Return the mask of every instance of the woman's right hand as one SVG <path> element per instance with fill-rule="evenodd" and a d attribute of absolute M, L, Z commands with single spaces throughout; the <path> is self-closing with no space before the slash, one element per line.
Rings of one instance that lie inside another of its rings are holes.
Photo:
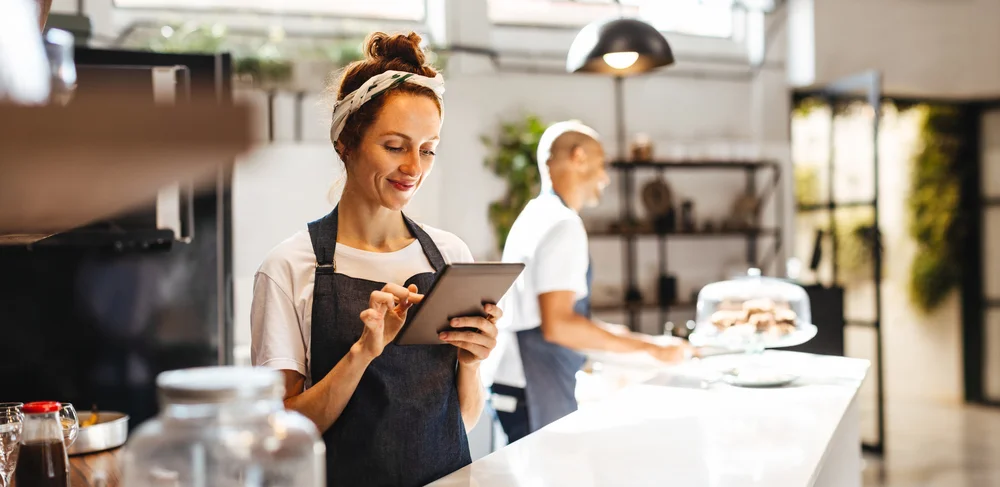
<path fill-rule="evenodd" d="M 417 287 L 412 284 L 407 288 L 391 283 L 385 285 L 381 291 L 375 291 L 370 294 L 369 308 L 361 313 L 360 317 L 365 326 L 357 343 L 368 358 L 373 359 L 381 354 L 387 344 L 392 342 L 400 330 L 406 319 L 408 309 L 414 304 L 418 303 L 423 299 L 423 295 L 417 293 Z"/>

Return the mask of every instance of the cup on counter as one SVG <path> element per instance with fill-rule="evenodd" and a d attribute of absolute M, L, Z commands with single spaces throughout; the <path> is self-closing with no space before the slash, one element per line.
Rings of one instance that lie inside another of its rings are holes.
<path fill-rule="evenodd" d="M 22 410 L 23 404 L 19 402 L 1 402 L 0 407 L 0 487 L 9 487 L 17 463 L 24 416 Z"/>

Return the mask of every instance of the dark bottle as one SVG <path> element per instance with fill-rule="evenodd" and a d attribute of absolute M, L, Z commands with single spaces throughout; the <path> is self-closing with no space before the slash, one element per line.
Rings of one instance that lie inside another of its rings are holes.
<path fill-rule="evenodd" d="M 23 405 L 24 419 L 18 460 L 14 474 L 15 484 L 19 487 L 69 487 L 68 459 L 63 440 L 62 428 L 58 416 L 60 402 L 34 402 Z"/>

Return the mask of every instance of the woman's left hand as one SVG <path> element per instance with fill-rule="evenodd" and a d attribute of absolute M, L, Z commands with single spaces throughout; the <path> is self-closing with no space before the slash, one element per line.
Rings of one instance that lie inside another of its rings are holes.
<path fill-rule="evenodd" d="M 498 329 L 496 323 L 503 316 L 500 308 L 493 304 L 486 304 L 483 308 L 488 317 L 468 317 L 452 319 L 449 326 L 459 330 L 451 330 L 440 333 L 439 338 L 443 341 L 459 348 L 458 357 L 459 364 L 467 366 L 477 365 L 488 357 L 497 344 Z"/>

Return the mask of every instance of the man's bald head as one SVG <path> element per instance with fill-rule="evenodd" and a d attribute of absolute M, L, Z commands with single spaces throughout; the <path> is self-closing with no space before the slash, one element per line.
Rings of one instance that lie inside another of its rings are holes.
<path fill-rule="evenodd" d="M 599 135 L 595 130 L 576 120 L 569 120 L 550 125 L 540 138 L 537 153 L 537 163 L 543 191 L 552 189 L 552 184 L 549 167 L 553 163 L 557 163 L 560 159 L 570 157 L 575 149 L 580 148 L 591 151 L 600 149 Z"/>

